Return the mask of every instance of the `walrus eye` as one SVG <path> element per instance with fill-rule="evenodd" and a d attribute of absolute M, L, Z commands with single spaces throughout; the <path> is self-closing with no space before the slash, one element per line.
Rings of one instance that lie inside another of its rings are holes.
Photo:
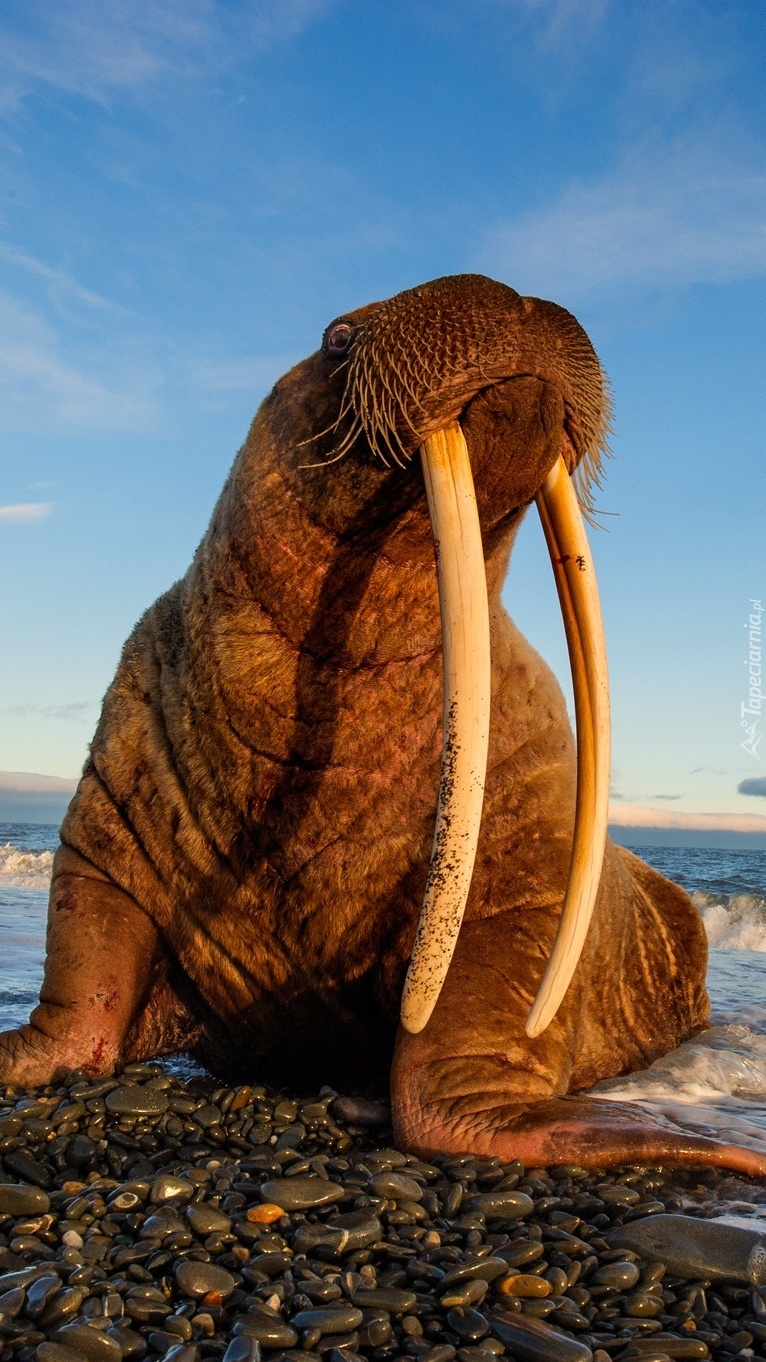
<path fill-rule="evenodd" d="M 353 327 L 348 323 L 342 322 L 331 325 L 325 334 L 324 343 L 325 350 L 331 357 L 338 358 L 343 357 L 347 352 L 355 333 Z"/>

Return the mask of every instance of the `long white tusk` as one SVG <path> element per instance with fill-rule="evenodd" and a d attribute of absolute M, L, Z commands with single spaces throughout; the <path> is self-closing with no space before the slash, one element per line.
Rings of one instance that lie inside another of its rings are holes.
<path fill-rule="evenodd" d="M 488 601 L 480 525 L 467 447 L 459 424 L 453 422 L 423 442 L 421 455 L 435 547 L 439 587 L 444 663 L 444 712 L 442 763 L 437 818 L 428 879 L 415 943 L 402 997 L 401 1023 L 408 1032 L 417 1033 L 426 1025 L 438 998 L 455 948 L 470 886 L 479 833 L 486 771 L 490 707 L 490 645 Z"/>
<path fill-rule="evenodd" d="M 563 458 L 559 457 L 536 499 L 554 571 L 564 622 L 573 679 L 578 750 L 576 815 L 568 883 L 560 921 L 551 956 L 526 1024 L 527 1036 L 536 1037 L 547 1027 L 555 1015 L 568 988 L 583 949 L 599 885 L 606 839 L 610 775 L 610 713 L 607 657 L 595 571 L 577 499 Z"/>

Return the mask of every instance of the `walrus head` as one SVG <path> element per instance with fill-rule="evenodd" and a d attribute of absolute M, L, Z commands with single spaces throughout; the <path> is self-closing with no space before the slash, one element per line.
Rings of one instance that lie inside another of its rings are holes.
<path fill-rule="evenodd" d="M 584 331 L 567 311 L 549 302 L 528 298 L 484 276 L 463 275 L 440 279 L 335 319 L 326 329 L 321 350 L 279 383 L 274 395 L 289 406 L 289 429 L 308 431 L 294 452 L 293 477 L 304 479 L 304 495 L 321 500 L 321 485 L 306 486 L 312 471 L 334 465 L 347 494 L 333 497 L 334 513 L 348 519 L 333 529 L 345 534 L 385 467 L 399 488 L 392 501 L 401 505 L 402 482 L 417 476 L 407 467 L 419 450 L 432 528 L 439 584 L 445 676 L 442 768 L 436 828 L 425 898 L 402 1001 L 402 1023 L 408 1031 L 420 1031 L 429 1019 L 454 952 L 470 885 L 480 826 L 489 732 L 490 638 L 482 532 L 517 519 L 532 499 L 537 502 L 555 574 L 572 666 L 578 742 L 577 806 L 568 885 L 556 941 L 527 1025 L 528 1035 L 538 1035 L 553 1018 L 571 980 L 584 943 L 598 887 L 605 843 L 610 759 L 609 701 L 606 657 L 595 578 L 580 508 L 590 514 L 610 417 L 607 389 L 599 361 Z M 504 423 L 512 422 L 517 379 L 539 379 L 544 395 L 542 422 L 551 428 L 542 463 L 514 447 L 512 459 L 497 459 Z M 491 425 L 494 439 L 473 440 L 472 429 Z M 480 490 L 481 524 L 473 478 Z"/>

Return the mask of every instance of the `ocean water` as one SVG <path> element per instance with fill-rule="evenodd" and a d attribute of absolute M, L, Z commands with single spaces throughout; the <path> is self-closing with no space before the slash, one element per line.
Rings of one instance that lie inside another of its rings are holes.
<path fill-rule="evenodd" d="M 712 1004 L 711 1026 L 705 1033 L 675 1049 L 644 1071 L 596 1086 L 599 1097 L 637 1103 L 660 1119 L 689 1130 L 725 1138 L 766 1151 L 766 851 L 728 851 L 642 847 L 636 853 L 689 892 L 703 915 L 711 949 L 708 983 Z M 53 826 L 0 823 L 0 1030 L 23 1022 L 36 1001 L 42 976 L 47 897 L 57 831 Z"/>

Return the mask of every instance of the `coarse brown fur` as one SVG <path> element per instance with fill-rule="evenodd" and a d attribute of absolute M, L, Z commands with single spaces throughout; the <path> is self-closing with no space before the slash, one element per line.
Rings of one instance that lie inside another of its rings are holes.
<path fill-rule="evenodd" d="M 629 1157 L 709 1160 L 764 1172 L 753 1153 L 660 1131 L 628 1108 L 568 1096 L 600 1079 L 641 1067 L 706 1024 L 706 945 L 698 914 L 685 894 L 628 853 L 608 844 L 597 905 L 583 957 L 557 1018 L 537 1041 L 524 1036 L 524 1021 L 551 949 L 566 883 L 573 828 L 576 756 L 562 696 L 550 671 L 514 627 L 499 599 L 519 520 L 561 451 L 578 474 L 586 501 L 603 445 L 609 409 L 600 365 L 584 332 L 567 312 L 477 275 L 433 282 L 343 317 L 354 330 L 350 352 L 336 359 L 324 347 L 279 381 L 257 415 L 189 572 L 148 610 L 128 641 L 104 706 L 88 763 L 63 825 L 52 885 L 45 984 L 29 1025 L 0 1037 L 0 1074 L 7 1083 L 43 1083 L 78 1065 L 102 1074 L 123 1061 L 187 1048 L 220 1072 L 298 1084 L 381 1085 L 393 1062 L 392 1092 L 398 1137 L 414 1149 L 515 1153 L 538 1162 L 576 1159 L 603 1164 Z M 493 679 L 489 768 L 479 848 L 464 925 L 440 1001 L 424 1033 L 396 1038 L 398 1006 L 427 873 L 439 782 L 442 697 L 440 625 L 433 541 L 416 450 L 425 435 L 456 418 L 461 422 L 474 470 L 489 588 Z"/>

